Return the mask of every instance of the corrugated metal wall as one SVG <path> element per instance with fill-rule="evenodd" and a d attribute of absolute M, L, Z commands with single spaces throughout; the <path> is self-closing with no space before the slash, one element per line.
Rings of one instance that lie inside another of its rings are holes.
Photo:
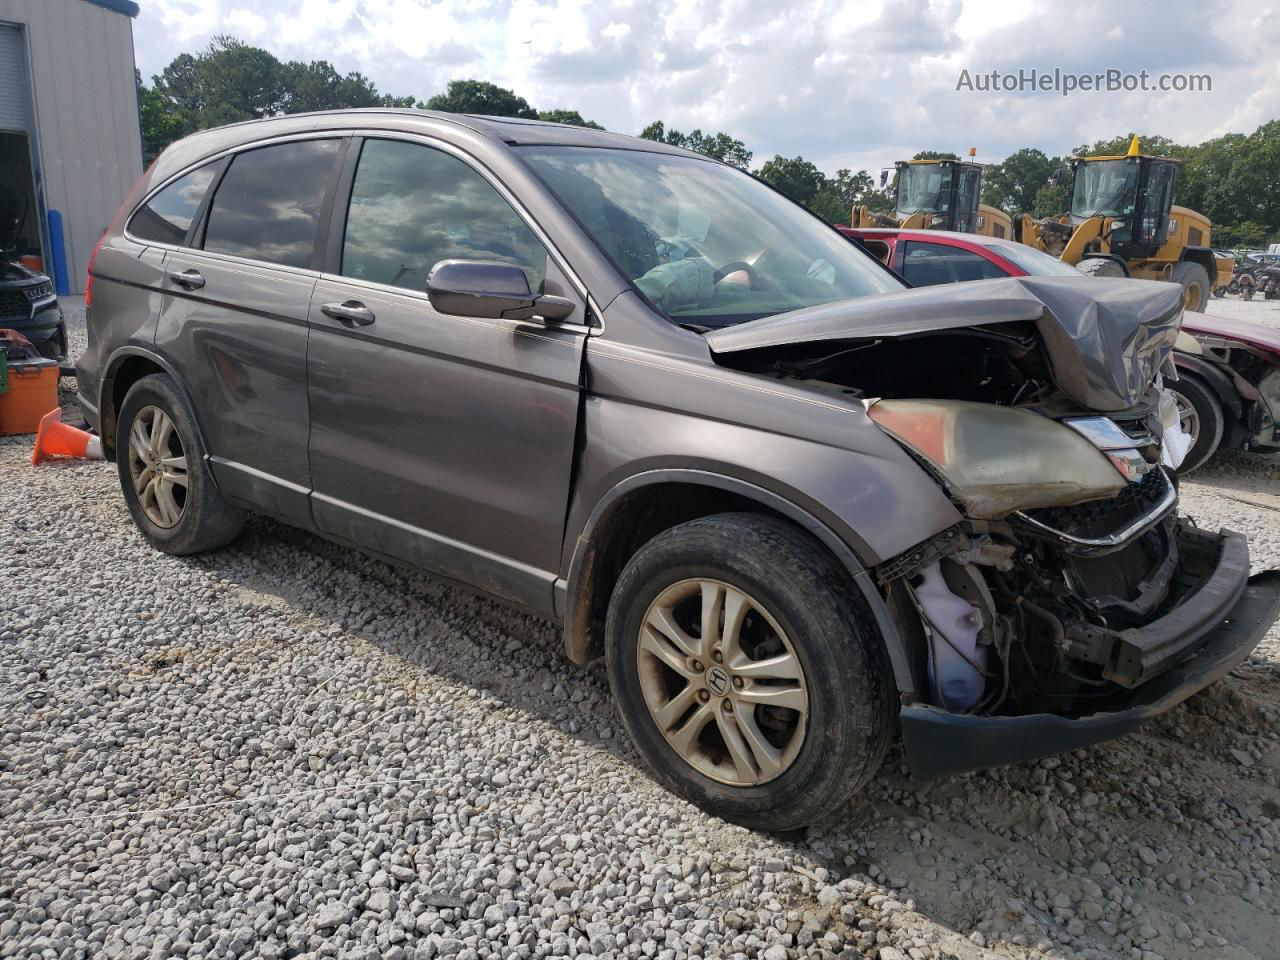
<path fill-rule="evenodd" d="M 45 206 L 63 213 L 70 286 L 74 292 L 82 292 L 88 258 L 100 235 L 141 170 L 141 153 L 134 70 L 132 22 L 128 17 L 82 0 L 0 0 L 0 22 L 24 24 L 30 76 L 34 97 L 35 131 Z"/>
<path fill-rule="evenodd" d="M 0 129 L 26 131 L 28 122 L 29 97 L 23 37 L 20 29 L 0 23 Z"/>

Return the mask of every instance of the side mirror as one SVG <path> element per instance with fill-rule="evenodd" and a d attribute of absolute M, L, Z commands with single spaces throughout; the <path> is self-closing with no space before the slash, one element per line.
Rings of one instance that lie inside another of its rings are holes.
<path fill-rule="evenodd" d="M 549 295 L 536 296 L 531 292 L 525 272 L 514 264 L 498 261 L 445 260 L 436 262 L 427 279 L 427 293 L 433 307 L 444 314 L 494 319 L 529 320 L 538 317 L 547 320 L 563 320 L 570 316 L 575 308 L 574 302 L 565 298 Z"/>

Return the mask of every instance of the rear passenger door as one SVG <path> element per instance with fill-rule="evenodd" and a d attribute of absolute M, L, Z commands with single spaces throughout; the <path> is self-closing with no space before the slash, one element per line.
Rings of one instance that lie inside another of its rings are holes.
<path fill-rule="evenodd" d="M 156 334 L 156 348 L 185 373 L 210 455 L 213 473 L 224 492 L 268 513 L 309 524 L 308 405 L 306 385 L 307 313 L 316 278 L 317 237 L 345 139 L 329 137 L 290 140 L 244 150 L 231 157 L 203 210 L 191 249 L 170 251 L 165 264 L 165 295 Z"/>
<path fill-rule="evenodd" d="M 313 514 L 320 529 L 520 603 L 550 612 L 563 535 L 578 415 L 585 305 L 530 224 L 477 166 L 444 146 L 413 139 L 370 138 L 351 150 L 333 218 L 329 270 L 318 282 L 312 301 L 309 361 Z M 531 289 L 570 297 L 579 307 L 569 322 L 545 324 L 447 315 L 433 309 L 424 288 L 434 263 L 453 258 L 513 262 L 525 270 Z"/>

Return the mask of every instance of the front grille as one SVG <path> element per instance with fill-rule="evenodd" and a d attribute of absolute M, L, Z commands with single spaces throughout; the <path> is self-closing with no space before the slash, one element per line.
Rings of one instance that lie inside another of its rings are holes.
<path fill-rule="evenodd" d="M 31 302 L 21 288 L 17 289 L 0 289 L 0 319 L 29 319 L 32 314 L 32 307 Z"/>
<path fill-rule="evenodd" d="M 1043 508 L 1025 511 L 1025 517 L 1072 537 L 1087 538 L 1105 537 L 1123 528 L 1152 511 L 1165 495 L 1170 483 L 1162 468 L 1155 468 L 1138 481 L 1126 484 L 1125 488 L 1113 497 L 1064 507 Z"/>

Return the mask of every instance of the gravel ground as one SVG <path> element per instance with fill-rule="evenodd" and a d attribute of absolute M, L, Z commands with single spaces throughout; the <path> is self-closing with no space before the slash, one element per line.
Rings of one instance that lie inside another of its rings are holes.
<path fill-rule="evenodd" d="M 586 954 L 635 957 L 847 955 L 891 960 L 994 957 L 1273 960 L 1280 940 L 1280 633 L 1229 678 L 1135 736 L 1072 755 L 924 785 L 909 780 L 896 753 L 880 778 L 829 827 L 787 837 L 757 835 L 712 819 L 653 784 L 622 736 L 601 669 L 581 672 L 563 661 L 551 626 L 267 521 L 254 520 L 236 545 L 214 555 L 180 560 L 149 551 L 131 526 L 109 463 L 29 464 L 30 438 L 0 439 L 0 555 L 6 575 L 0 616 L 0 957 L 501 957 Z M 1204 525 L 1247 529 L 1259 570 L 1280 562 L 1280 471 L 1275 459 L 1222 455 L 1185 484 L 1186 509 Z M 1211 313 L 1266 306 L 1215 300 Z"/>

